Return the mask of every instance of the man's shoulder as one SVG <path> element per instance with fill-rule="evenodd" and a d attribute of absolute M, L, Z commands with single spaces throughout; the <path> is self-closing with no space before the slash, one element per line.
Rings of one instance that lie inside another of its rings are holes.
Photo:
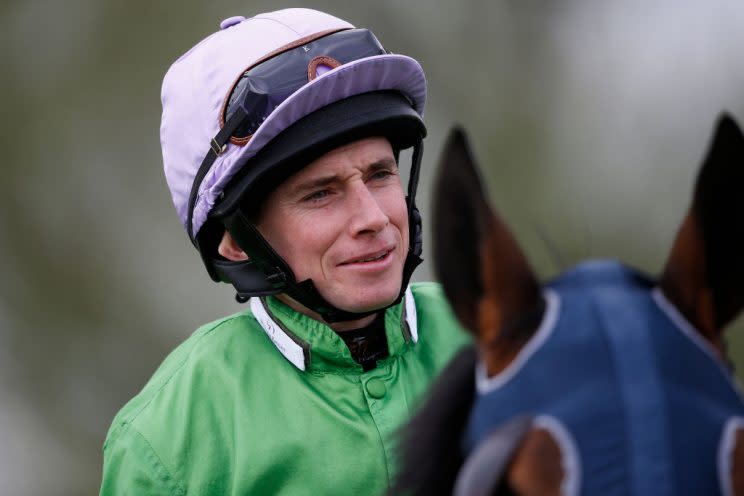
<path fill-rule="evenodd" d="M 441 285 L 436 282 L 417 282 L 411 284 L 410 287 L 415 301 L 418 314 L 427 313 L 425 314 L 433 313 L 449 322 L 457 320 L 452 312 Z"/>
<path fill-rule="evenodd" d="M 446 299 L 441 284 L 431 281 L 427 281 L 423 282 L 419 282 L 411 283 L 410 286 L 412 292 L 417 302 L 421 301 L 434 300 L 440 302 Z"/>
<path fill-rule="evenodd" d="M 199 327 L 192 335 L 170 352 L 139 393 L 124 405 L 114 419 L 107 436 L 106 444 L 131 427 L 140 430 L 157 429 L 160 423 L 167 424 L 172 421 L 173 409 L 181 409 L 185 406 L 185 399 L 206 399 L 203 395 L 215 394 L 215 390 L 210 384 L 215 382 L 213 376 L 224 368 L 226 362 L 230 362 L 230 357 L 250 349 L 254 354 L 259 354 L 267 341 L 250 311 L 246 310 L 239 313 L 218 319 Z"/>
<path fill-rule="evenodd" d="M 435 282 L 419 282 L 411 284 L 411 290 L 413 294 L 417 311 L 418 329 L 427 336 L 427 340 L 450 340 L 454 343 L 464 343 L 470 340 L 452 311 L 440 284 Z"/>

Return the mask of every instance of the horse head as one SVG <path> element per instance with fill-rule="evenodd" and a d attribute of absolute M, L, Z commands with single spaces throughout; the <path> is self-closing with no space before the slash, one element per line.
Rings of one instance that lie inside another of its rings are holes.
<path fill-rule="evenodd" d="M 465 352 L 441 378 L 425 408 L 412 422 L 404 459 L 408 469 L 427 452 L 442 451 L 419 476 L 436 482 L 427 486 L 404 470 L 400 486 L 417 494 L 448 493 L 454 487 L 457 494 L 611 494 L 712 494 L 744 490 L 744 406 L 725 361 L 723 330 L 744 307 L 744 188 L 744 135 L 730 116 L 722 115 L 695 183 L 693 198 L 659 277 L 650 277 L 615 261 L 585 261 L 542 286 L 506 223 L 490 205 L 465 133 L 460 128 L 452 131 L 441 158 L 434 196 L 434 265 L 451 307 L 465 328 L 473 334 L 477 354 Z M 476 389 L 464 402 L 443 408 L 446 397 L 464 387 Z M 445 443 L 439 431 L 453 432 Z"/>

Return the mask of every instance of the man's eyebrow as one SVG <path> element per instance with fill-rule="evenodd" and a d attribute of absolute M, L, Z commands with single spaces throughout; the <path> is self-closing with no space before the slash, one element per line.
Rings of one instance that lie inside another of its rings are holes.
<path fill-rule="evenodd" d="M 371 163 L 365 168 L 365 172 L 375 171 L 383 169 L 397 168 L 397 163 L 394 158 L 390 157 L 385 157 Z"/>
<path fill-rule="evenodd" d="M 339 176 L 336 174 L 331 174 L 333 175 L 323 176 L 299 183 L 291 189 L 292 194 L 301 194 L 308 191 L 313 190 L 317 188 L 322 188 L 327 186 L 339 180 Z"/>
<path fill-rule="evenodd" d="M 292 194 L 301 194 L 307 191 L 325 187 L 339 180 L 339 176 L 336 174 L 329 175 L 315 178 L 302 182 L 291 188 Z M 365 166 L 363 170 L 364 174 L 386 169 L 397 168 L 397 162 L 391 157 L 386 157 L 375 161 Z"/>

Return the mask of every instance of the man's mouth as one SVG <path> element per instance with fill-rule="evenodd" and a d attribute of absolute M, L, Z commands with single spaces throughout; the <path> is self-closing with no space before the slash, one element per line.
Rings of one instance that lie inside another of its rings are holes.
<path fill-rule="evenodd" d="M 390 248 L 369 254 L 366 254 L 358 258 L 353 259 L 342 263 L 341 265 L 344 265 L 360 263 L 366 263 L 378 261 L 385 259 L 394 249 Z"/>

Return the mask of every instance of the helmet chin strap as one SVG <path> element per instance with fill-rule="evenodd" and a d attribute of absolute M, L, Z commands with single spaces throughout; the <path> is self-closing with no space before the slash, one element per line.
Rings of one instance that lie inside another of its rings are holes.
<path fill-rule="evenodd" d="M 407 204 L 409 224 L 409 247 L 402 271 L 402 282 L 400 292 L 394 301 L 384 307 L 363 312 L 351 312 L 338 308 L 323 298 L 311 280 L 297 281 L 293 271 L 282 257 L 273 249 L 246 215 L 240 207 L 223 219 L 224 224 L 238 245 L 249 257 L 249 261 L 235 262 L 213 260 L 215 271 L 221 280 L 234 284 L 238 301 L 246 301 L 249 297 L 284 293 L 310 310 L 318 314 L 328 323 L 356 320 L 376 313 L 401 302 L 414 270 L 421 263 L 422 239 L 421 216 L 415 204 L 415 199 L 420 163 L 423 152 L 423 144 L 421 138 L 414 146 L 408 189 Z"/>

